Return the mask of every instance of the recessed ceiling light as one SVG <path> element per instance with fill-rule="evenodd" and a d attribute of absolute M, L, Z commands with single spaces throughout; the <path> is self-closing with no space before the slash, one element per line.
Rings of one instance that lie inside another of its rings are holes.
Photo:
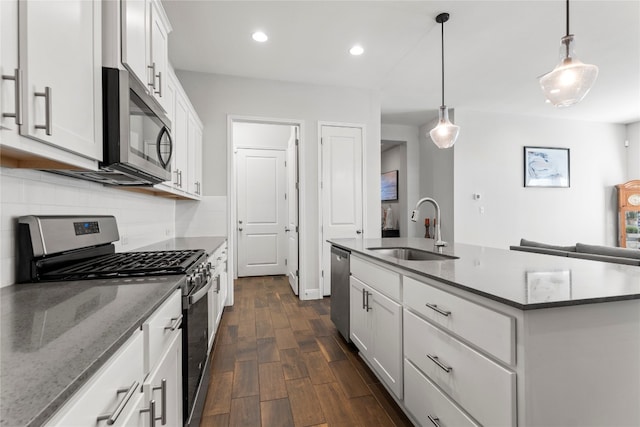
<path fill-rule="evenodd" d="M 364 49 L 359 45 L 354 45 L 349 51 L 350 54 L 356 56 L 362 55 L 364 53 Z"/>
<path fill-rule="evenodd" d="M 254 40 L 258 42 L 265 42 L 268 40 L 268 36 L 263 32 L 261 31 L 257 31 L 252 34 L 253 41 Z"/>

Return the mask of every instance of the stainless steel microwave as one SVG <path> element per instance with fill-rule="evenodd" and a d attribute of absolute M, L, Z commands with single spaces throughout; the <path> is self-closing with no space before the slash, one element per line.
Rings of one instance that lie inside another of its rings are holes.
<path fill-rule="evenodd" d="M 145 87 L 135 78 L 130 76 L 129 71 L 112 68 L 103 67 L 103 158 L 98 171 L 80 170 L 48 170 L 51 172 L 112 185 L 137 186 L 149 186 L 171 179 L 171 159 L 173 151 L 173 144 L 171 136 L 171 124 L 159 103 L 147 92 Z"/>

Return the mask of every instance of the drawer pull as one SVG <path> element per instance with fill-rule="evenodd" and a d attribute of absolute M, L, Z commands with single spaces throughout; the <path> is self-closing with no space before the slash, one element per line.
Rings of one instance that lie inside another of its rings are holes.
<path fill-rule="evenodd" d="M 51 87 L 46 86 L 44 92 L 34 92 L 35 97 L 45 97 L 45 125 L 35 125 L 34 128 L 37 129 L 43 129 L 48 136 L 52 135 L 52 92 Z"/>
<path fill-rule="evenodd" d="M 365 292 L 366 292 L 364 288 L 362 290 L 362 308 L 363 310 L 366 309 L 365 296 Z"/>
<path fill-rule="evenodd" d="M 159 386 L 153 387 L 153 390 L 161 390 L 161 397 L 162 411 L 160 419 L 162 425 L 166 425 L 166 421 L 167 415 L 166 417 L 167 409 L 167 380 L 163 378 L 161 381 L 161 386 Z"/>
<path fill-rule="evenodd" d="M 126 388 L 117 390 L 117 394 L 126 393 L 113 412 L 114 413 L 102 415 L 97 417 L 97 422 L 107 420 L 107 425 L 113 425 L 135 392 L 139 385 L 139 381 L 134 381 L 131 386 L 127 390 Z"/>
<path fill-rule="evenodd" d="M 157 420 L 161 419 L 155 416 L 156 412 L 155 407 L 155 400 L 151 400 L 149 403 L 149 407 L 150 408 L 142 409 L 138 412 L 143 413 L 149 412 L 149 426 L 151 427 L 155 427 L 156 425 L 156 420 Z"/>
<path fill-rule="evenodd" d="M 428 415 L 428 419 L 432 422 L 435 427 L 441 427 L 439 423 L 439 418 L 437 417 L 433 417 L 430 415 Z"/>
<path fill-rule="evenodd" d="M 432 356 L 434 355 L 427 354 L 427 357 L 442 369 L 446 372 L 449 373 L 451 372 L 453 368 L 442 363 L 437 356 Z"/>
<path fill-rule="evenodd" d="M 372 308 L 369 304 L 369 296 L 373 294 L 372 293 L 367 291 L 366 294 L 366 310 L 367 312 L 372 310 Z"/>
<path fill-rule="evenodd" d="M 432 304 L 426 303 L 425 306 L 435 311 L 444 316 L 448 316 L 447 317 L 451 315 L 451 311 L 446 311 L 440 308 L 435 304 Z"/>
<path fill-rule="evenodd" d="M 171 318 L 172 324 L 169 326 L 164 327 L 164 330 L 168 330 L 175 331 L 181 324 L 183 319 L 183 315 L 178 316 L 180 317 L 175 318 Z"/>
<path fill-rule="evenodd" d="M 2 80 L 10 80 L 14 81 L 15 85 L 15 113 L 3 113 L 2 116 L 9 118 L 15 118 L 15 125 L 23 125 L 22 112 L 22 74 L 22 70 L 16 68 L 13 75 L 2 75 Z"/>

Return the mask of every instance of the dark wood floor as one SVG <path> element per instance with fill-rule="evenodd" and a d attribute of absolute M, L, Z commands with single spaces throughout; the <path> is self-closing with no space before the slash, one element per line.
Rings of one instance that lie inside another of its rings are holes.
<path fill-rule="evenodd" d="M 235 426 L 267 427 L 284 426 L 411 426 L 410 422 L 367 366 L 362 362 L 353 346 L 347 344 L 338 333 L 330 319 L 330 299 L 311 301 L 301 301 L 293 294 L 285 276 L 271 276 L 238 279 L 235 283 L 235 305 L 225 309 L 214 347 L 210 385 L 200 427 Z"/>

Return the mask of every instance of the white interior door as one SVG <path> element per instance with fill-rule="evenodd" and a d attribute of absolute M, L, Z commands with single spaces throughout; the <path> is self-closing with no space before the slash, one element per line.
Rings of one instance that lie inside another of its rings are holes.
<path fill-rule="evenodd" d="M 363 234 L 362 157 L 362 129 L 350 127 L 322 126 L 321 132 L 322 168 L 322 181 L 321 185 L 322 199 L 322 270 L 323 295 L 331 295 L 330 254 L 330 244 L 325 240 L 333 238 L 362 238 Z"/>
<path fill-rule="evenodd" d="M 237 149 L 237 207 L 238 277 L 286 274 L 285 263 L 286 246 L 285 227 L 287 218 L 285 194 L 286 190 L 285 150 Z"/>
<path fill-rule="evenodd" d="M 292 128 L 292 136 L 289 141 L 287 151 L 287 225 L 286 229 L 287 237 L 287 256 L 286 269 L 290 284 L 294 293 L 298 296 L 298 265 L 299 261 L 298 242 L 298 160 L 298 151 L 298 127 Z"/>

